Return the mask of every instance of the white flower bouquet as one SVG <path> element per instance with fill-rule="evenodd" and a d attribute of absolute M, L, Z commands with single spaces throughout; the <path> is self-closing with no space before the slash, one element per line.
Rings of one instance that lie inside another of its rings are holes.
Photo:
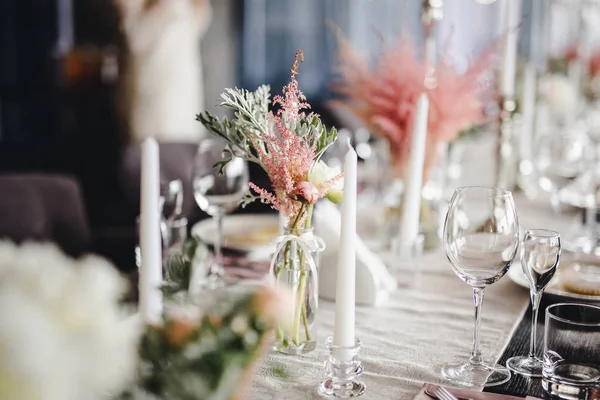
<path fill-rule="evenodd" d="M 0 397 L 4 400 L 88 400 L 103 399 L 118 394 L 136 379 L 138 328 L 125 322 L 119 300 L 126 287 L 118 273 L 108 262 L 96 257 L 87 257 L 78 261 L 68 258 L 52 245 L 26 244 L 20 247 L 8 242 L 0 242 L 0 352 Z"/>

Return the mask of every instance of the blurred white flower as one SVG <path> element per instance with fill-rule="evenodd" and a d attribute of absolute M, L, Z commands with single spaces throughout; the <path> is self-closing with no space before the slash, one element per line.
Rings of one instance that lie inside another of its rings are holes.
<path fill-rule="evenodd" d="M 341 174 L 339 166 L 331 167 L 321 160 L 315 163 L 310 173 L 309 182 L 311 183 L 319 189 L 332 179 Z M 328 189 L 326 195 L 329 200 L 335 203 L 340 203 L 342 199 L 343 183 L 343 178 L 338 178 Z"/>
<path fill-rule="evenodd" d="M 539 91 L 542 98 L 549 107 L 552 115 L 560 121 L 573 116 L 577 112 L 578 100 L 578 88 L 569 77 L 557 74 L 552 74 L 541 77 L 539 84 Z"/>
<path fill-rule="evenodd" d="M 120 392 L 135 379 L 137 360 L 137 346 L 140 331 L 137 324 L 125 323 L 118 300 L 126 286 L 116 270 L 105 260 L 95 257 L 87 257 L 77 261 L 67 257 L 53 245 L 27 244 L 19 247 L 7 242 L 0 242 L 0 349 L 0 398 L 4 400 L 90 400 L 103 399 Z"/>

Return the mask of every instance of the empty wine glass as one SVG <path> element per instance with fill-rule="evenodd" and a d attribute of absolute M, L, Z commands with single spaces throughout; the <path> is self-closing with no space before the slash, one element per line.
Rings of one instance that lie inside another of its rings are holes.
<path fill-rule="evenodd" d="M 472 186 L 457 188 L 451 199 L 445 221 L 443 234 L 444 250 L 453 269 L 460 279 L 472 286 L 475 306 L 475 323 L 471 356 L 466 363 L 445 365 L 442 369 L 443 376 L 457 384 L 473 387 L 491 386 L 501 384 L 511 379 L 509 369 L 499 365 L 491 365 L 483 361 L 480 349 L 479 331 L 481 318 L 481 310 L 485 287 L 499 280 L 508 270 L 516 254 L 519 243 L 519 230 L 517 213 L 511 192 L 500 188 Z"/>
<path fill-rule="evenodd" d="M 560 212 L 560 199 L 559 192 L 568 184 L 580 174 L 585 167 L 585 160 L 587 156 L 588 146 L 588 141 L 584 131 L 577 129 L 567 131 L 570 133 L 563 133 L 553 131 L 543 135 L 537 140 L 535 148 L 535 167 L 538 177 L 538 182 L 541 189 L 549 194 L 551 207 L 556 212 Z"/>
<path fill-rule="evenodd" d="M 207 282 L 212 286 L 220 286 L 223 282 L 222 239 L 223 235 L 222 222 L 224 215 L 234 210 L 244 196 L 248 189 L 249 174 L 247 164 L 242 158 L 234 157 L 219 171 L 216 164 L 224 160 L 224 145 L 222 141 L 215 139 L 206 139 L 200 143 L 194 162 L 192 178 L 195 199 L 200 208 L 208 214 L 212 216 L 215 222 L 216 231 L 214 237 L 214 260 L 209 270 Z"/>
<path fill-rule="evenodd" d="M 531 377 L 542 377 L 543 360 L 536 355 L 536 332 L 539 306 L 543 291 L 554 275 L 559 262 L 561 251 L 560 234 L 554 231 L 543 229 L 534 229 L 525 231 L 521 249 L 521 267 L 529 283 L 532 306 L 532 319 L 530 343 L 530 348 L 528 356 L 519 356 L 510 358 L 507 362 L 507 367 L 514 372 Z"/>

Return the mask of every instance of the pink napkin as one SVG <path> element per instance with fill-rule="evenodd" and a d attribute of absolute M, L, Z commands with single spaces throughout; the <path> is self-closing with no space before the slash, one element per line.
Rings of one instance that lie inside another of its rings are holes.
<path fill-rule="evenodd" d="M 484 400 L 523 400 L 523 398 L 506 395 L 503 395 L 485 392 L 480 392 L 472 391 L 464 389 L 458 389 L 450 388 L 446 387 L 446 389 L 456 396 L 461 399 Z M 425 389 L 427 385 L 436 386 L 432 384 L 425 383 L 417 395 L 413 400 L 432 400 L 432 398 L 425 394 Z M 542 400 L 540 399 L 529 396 L 524 399 L 527 400 Z"/>
<path fill-rule="evenodd" d="M 223 264 L 226 276 L 237 279 L 247 279 L 258 280 L 263 278 L 269 271 L 270 261 L 255 261 L 237 257 L 227 257 L 223 257 Z"/>

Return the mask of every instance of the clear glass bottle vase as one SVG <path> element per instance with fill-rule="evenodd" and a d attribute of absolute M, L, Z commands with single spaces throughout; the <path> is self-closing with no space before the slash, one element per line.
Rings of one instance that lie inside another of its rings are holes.
<path fill-rule="evenodd" d="M 276 239 L 277 246 L 276 251 L 272 259 L 269 272 L 272 285 L 278 289 L 288 290 L 292 300 L 289 305 L 288 315 L 276 329 L 274 349 L 284 354 L 302 354 L 315 350 L 317 341 L 317 329 L 316 318 L 318 307 L 318 277 L 319 255 L 325 248 L 324 241 L 319 237 L 314 235 L 312 228 L 289 229 L 285 227 L 283 234 Z"/>
<path fill-rule="evenodd" d="M 440 238 L 444 214 L 442 208 L 446 181 L 449 180 L 447 164 L 448 160 L 448 143 L 436 143 L 435 147 L 427 155 L 423 171 L 423 177 L 420 207 L 420 232 L 423 236 L 425 250 L 437 249 L 440 245 Z M 390 245 L 393 252 L 397 251 L 396 245 L 402 240 L 399 236 L 400 232 L 403 204 L 405 193 L 405 183 L 408 176 L 411 172 L 410 160 L 405 157 L 401 159 L 391 159 L 388 175 L 390 177 L 391 183 L 384 192 L 385 210 L 383 235 L 391 241 L 385 244 Z"/>

